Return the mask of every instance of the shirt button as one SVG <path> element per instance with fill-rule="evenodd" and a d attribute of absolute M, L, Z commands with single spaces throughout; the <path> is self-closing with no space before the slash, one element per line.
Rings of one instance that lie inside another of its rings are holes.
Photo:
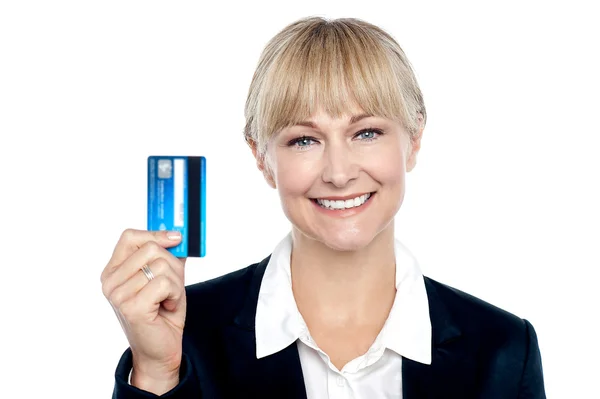
<path fill-rule="evenodd" d="M 342 376 L 338 376 L 337 379 L 337 385 L 341 387 L 343 387 L 345 384 L 345 380 Z"/>

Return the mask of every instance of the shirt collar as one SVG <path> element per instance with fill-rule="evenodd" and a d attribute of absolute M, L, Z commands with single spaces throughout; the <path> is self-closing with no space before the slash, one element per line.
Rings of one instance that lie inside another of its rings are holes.
<path fill-rule="evenodd" d="M 417 261 L 410 251 L 396 238 L 395 243 L 396 271 L 396 296 L 391 310 L 380 337 L 382 344 L 402 356 L 424 364 L 431 364 L 431 342 L 432 331 L 429 313 L 429 304 L 423 276 Z M 291 232 L 277 245 L 272 253 L 265 271 L 258 296 L 255 325 L 257 358 L 261 358 L 277 352 L 289 346 L 308 330 L 297 307 L 292 291 L 290 261 L 292 246 Z"/>

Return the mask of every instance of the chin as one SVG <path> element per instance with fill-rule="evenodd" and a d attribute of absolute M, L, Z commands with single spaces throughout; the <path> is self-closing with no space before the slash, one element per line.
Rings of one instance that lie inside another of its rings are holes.
<path fill-rule="evenodd" d="M 342 252 L 358 251 L 368 246 L 376 236 L 373 232 L 369 232 L 357 229 L 345 229 L 345 230 L 334 232 L 332 231 L 314 238 L 322 243 L 326 246 L 334 250 Z"/>

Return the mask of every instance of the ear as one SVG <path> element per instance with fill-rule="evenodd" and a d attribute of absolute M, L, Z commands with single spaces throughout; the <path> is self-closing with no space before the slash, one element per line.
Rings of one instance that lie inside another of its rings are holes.
<path fill-rule="evenodd" d="M 262 172 L 265 179 L 270 186 L 275 189 L 276 185 L 273 175 L 272 171 L 266 163 L 265 154 L 260 154 L 258 151 L 256 142 L 252 140 L 249 142 L 253 155 L 255 158 L 258 169 Z"/>
<path fill-rule="evenodd" d="M 407 156 L 406 172 L 412 171 L 416 165 L 417 160 L 417 156 L 421 146 L 421 141 L 424 129 L 423 117 L 420 113 L 418 119 L 419 127 L 417 133 L 410 139 L 409 152 Z"/>

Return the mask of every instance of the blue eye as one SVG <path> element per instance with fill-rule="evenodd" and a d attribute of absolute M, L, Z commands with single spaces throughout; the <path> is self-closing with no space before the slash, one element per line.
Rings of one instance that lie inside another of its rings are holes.
<path fill-rule="evenodd" d="M 384 133 L 381 130 L 372 128 L 367 128 L 369 129 L 365 129 L 358 132 L 355 137 L 356 137 L 365 141 L 371 141 L 375 139 Z"/>
<path fill-rule="evenodd" d="M 359 134 L 359 136 L 363 136 L 362 137 L 367 139 L 371 139 L 375 137 L 375 132 L 371 131 L 367 131 Z"/>
<path fill-rule="evenodd" d="M 305 148 L 310 146 L 316 142 L 317 141 L 310 137 L 303 136 L 296 139 L 291 140 L 288 144 L 289 146 L 293 146 Z"/>

